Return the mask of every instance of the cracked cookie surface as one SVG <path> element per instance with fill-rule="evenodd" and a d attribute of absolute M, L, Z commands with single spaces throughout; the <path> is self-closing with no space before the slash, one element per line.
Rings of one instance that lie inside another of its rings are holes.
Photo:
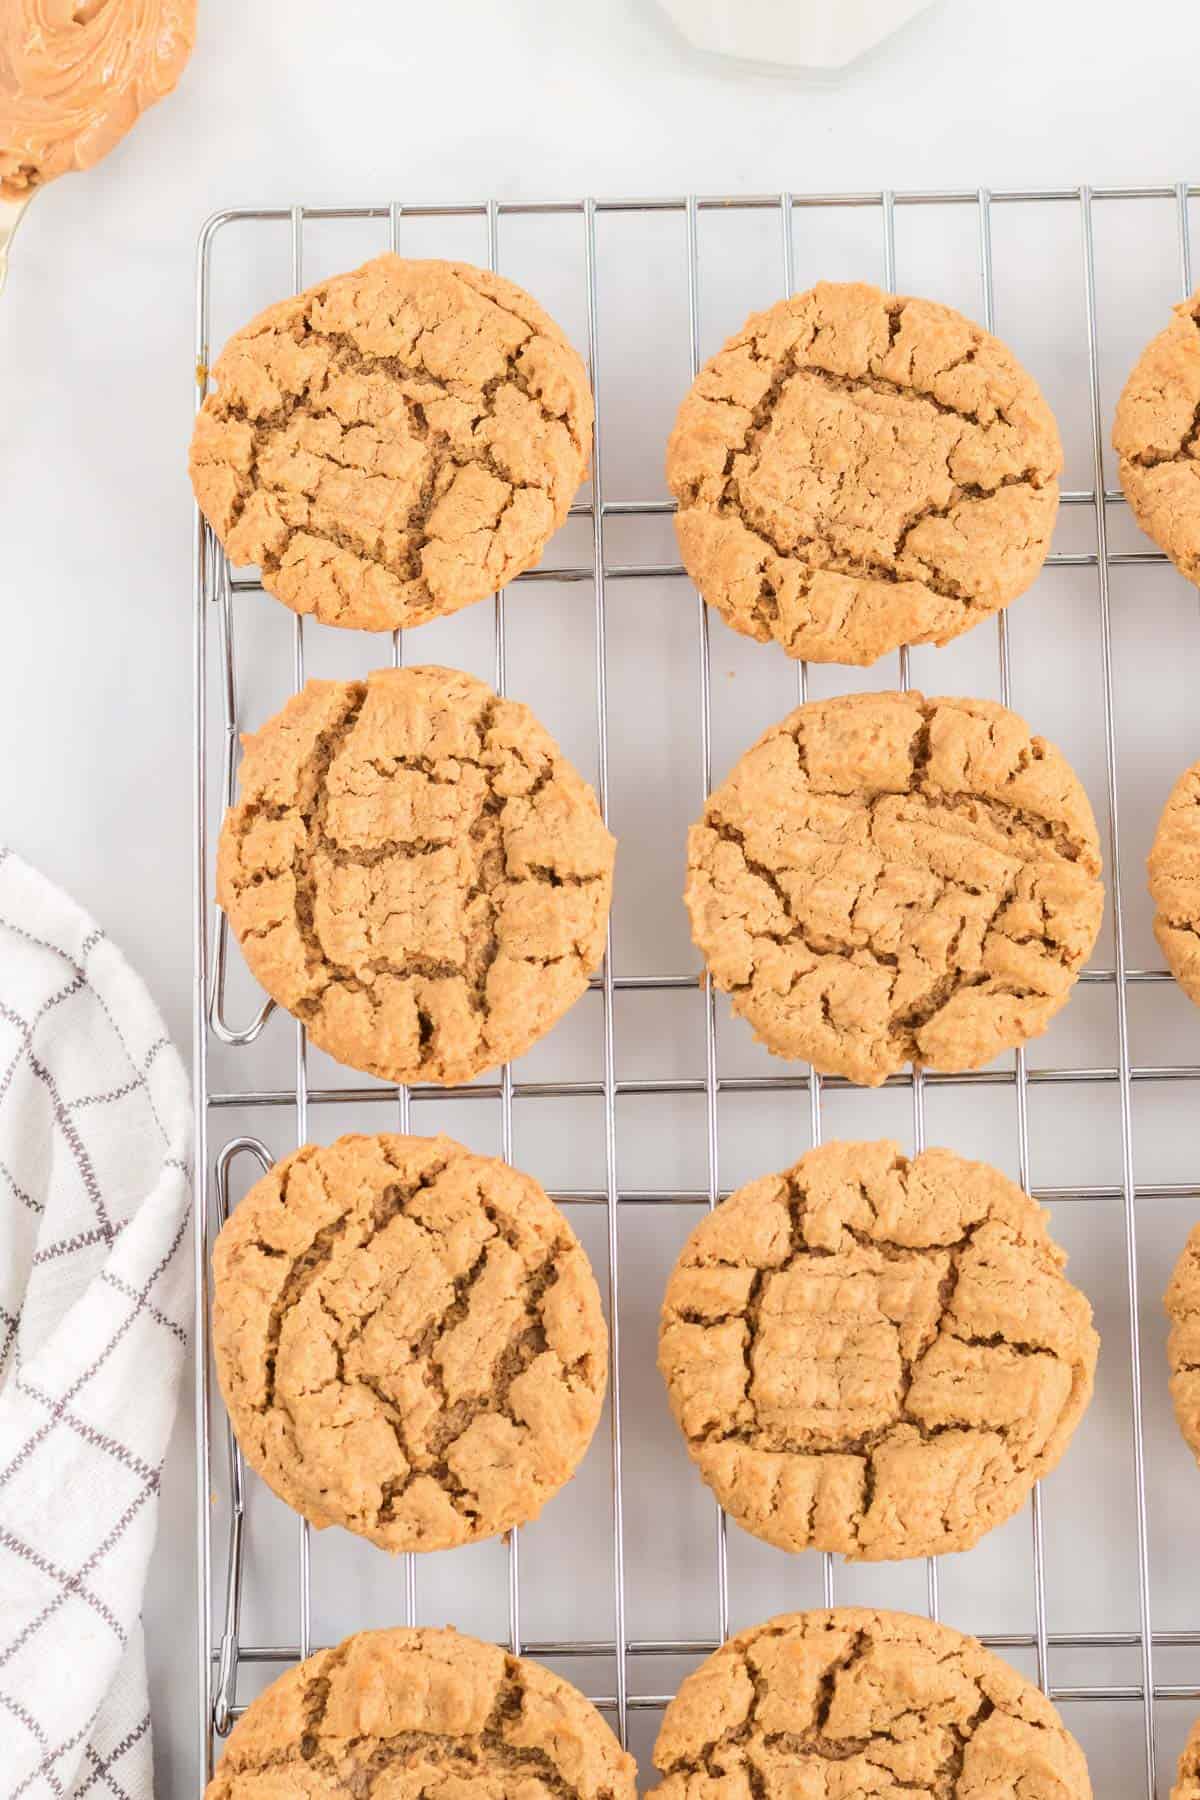
<path fill-rule="evenodd" d="M 1193 1727 L 1178 1763 L 1176 1782 L 1171 1791 L 1170 1800 L 1200 1800 L 1200 1719 Z"/>
<path fill-rule="evenodd" d="M 673 1412 L 699 1470 L 724 1508 L 748 1531 L 789 1552 L 813 1548 L 863 1560 L 906 1558 L 966 1549 L 1020 1507 L 1035 1482 L 1057 1464 L 1090 1398 L 1098 1347 L 1087 1299 L 1067 1281 L 1040 1207 L 996 1170 L 935 1148 L 909 1162 L 894 1143 L 833 1143 L 812 1150 L 790 1170 L 749 1183 L 702 1220 L 687 1241 L 667 1285 L 660 1326 L 659 1360 Z"/>
<path fill-rule="evenodd" d="M 1004 344 L 956 312 L 928 301 L 889 295 L 869 285 L 823 283 L 754 316 L 701 371 L 681 408 L 667 449 L 666 479 L 678 502 L 676 525 L 683 562 L 702 595 L 736 629 L 761 641 L 777 641 L 791 657 L 867 665 L 905 642 L 946 642 L 1011 602 L 1032 584 L 1048 552 L 1057 508 L 1062 451 L 1054 419 L 1036 384 Z"/>
<path fill-rule="evenodd" d="M 929 699 L 913 692 L 850 695 L 803 705 L 769 731 L 741 758 L 689 832 L 686 901 L 694 936 L 715 982 L 771 1052 L 874 1086 L 909 1062 L 949 1071 L 975 1068 L 1044 1030 L 1066 999 L 1095 942 L 1104 906 L 1098 838 L 1087 796 L 1060 752 L 999 704 L 973 699 Z"/>
<path fill-rule="evenodd" d="M 337 1523 L 391 1551 L 444 1549 L 497 1534 L 534 1518 L 579 1466 L 599 1418 L 606 1382 L 607 1333 L 591 1264 L 563 1216 L 533 1179 L 498 1160 L 475 1155 L 451 1140 L 382 1135 L 343 1137 L 330 1147 L 306 1146 L 272 1167 L 235 1209 L 214 1245 L 213 1343 L 221 1388 L 245 1457 L 280 1497 L 320 1528 Z"/>
<path fill-rule="evenodd" d="M 305 1022 L 313 1042 L 345 1064 L 391 1081 L 454 1084 L 522 1054 L 580 997 L 603 954 L 615 849 L 593 794 L 529 710 L 458 670 L 415 667 L 375 671 L 361 684 L 313 680 L 245 744 L 238 803 L 226 815 L 217 854 L 217 895 L 255 976 L 273 998 Z"/>
<path fill-rule="evenodd" d="M 1200 293 L 1175 306 L 1171 323 L 1149 343 L 1131 372 L 1116 408 L 1112 444 L 1118 453 L 1120 482 L 1138 523 L 1189 580 L 1200 585 Z"/>
<path fill-rule="evenodd" d="M 1170 1389 L 1179 1428 L 1200 1463 L 1200 1224 L 1193 1230 L 1173 1270 L 1164 1301 L 1170 1325 L 1167 1349 L 1170 1374 Z"/>
<path fill-rule="evenodd" d="M 1084 1755 L 1052 1705 L 1035 1686 L 975 1640 L 940 1624 L 895 1612 L 840 1608 L 779 1616 L 731 1639 L 685 1680 L 665 1713 L 653 1755 L 663 1779 L 651 1792 L 654 1800 L 749 1800 L 752 1795 L 803 1800 L 895 1800 L 902 1794 L 940 1800 L 978 1796 L 998 1800 L 1092 1800 Z"/>
<path fill-rule="evenodd" d="M 482 599 L 537 562 L 550 536 L 561 526 L 587 470 L 594 414 L 584 363 L 554 321 L 521 289 L 493 273 L 462 263 L 405 260 L 389 253 L 268 308 L 229 341 L 212 370 L 218 390 L 206 398 L 196 421 L 189 463 L 196 500 L 234 563 L 260 565 L 264 587 L 294 610 L 333 625 L 378 630 L 412 626 Z"/>
<path fill-rule="evenodd" d="M 451 1630 L 398 1628 L 363 1632 L 303 1660 L 257 1697 L 233 1729 L 205 1800 L 364 1800 L 416 1800 L 435 1795 L 460 1800 L 636 1800 L 635 1766 L 598 1712 L 574 1687 L 542 1666 Z"/>
<path fill-rule="evenodd" d="M 1194 1003 L 1200 1006 L 1200 762 L 1187 769 L 1174 785 L 1159 822 L 1147 864 L 1150 892 L 1157 908 L 1153 924 L 1156 939 L 1177 982 Z"/>

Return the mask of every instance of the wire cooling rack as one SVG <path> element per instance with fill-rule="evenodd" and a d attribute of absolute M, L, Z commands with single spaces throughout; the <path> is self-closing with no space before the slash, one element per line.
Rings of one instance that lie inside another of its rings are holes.
<path fill-rule="evenodd" d="M 201 398 L 211 351 L 259 305 L 388 247 L 484 262 L 532 288 L 587 351 L 598 406 L 593 478 L 541 567 L 486 605 L 391 640 L 307 625 L 233 574 L 198 516 L 195 529 L 196 1278 L 200 1768 L 206 1778 L 234 1717 L 287 1664 L 365 1624 L 451 1622 L 553 1664 L 588 1692 L 643 1761 L 678 1679 L 732 1630 L 784 1609 L 844 1602 L 902 1606 L 975 1632 L 1047 1690 L 1088 1752 L 1097 1800 L 1162 1795 L 1200 1693 L 1200 1576 L 1193 1550 L 1200 1481 L 1169 1414 L 1158 1294 L 1200 1204 L 1195 1141 L 1200 1024 L 1159 965 L 1140 865 L 1171 780 L 1195 755 L 1196 594 L 1135 531 L 1116 485 L 1106 442 L 1113 404 L 1133 356 L 1191 286 L 1190 217 L 1200 186 L 837 194 L 229 210 L 206 223 L 199 245 L 196 353 Z M 698 1212 L 752 1175 L 785 1166 L 825 1134 L 939 1142 L 1002 1165 L 1047 1204 L 1104 1337 L 1096 1398 L 1064 1464 L 1023 1513 L 964 1557 L 858 1567 L 817 1553 L 790 1558 L 728 1527 L 689 1467 L 652 1368 L 657 1305 L 667 1271 Z M 503 1542 L 397 1561 L 340 1533 L 312 1534 L 243 1469 L 211 1382 L 207 1313 L 208 1253 L 222 1214 L 277 1153 L 351 1128 L 451 1134 L 528 1167 L 569 1210 L 607 1289 L 613 1354 L 607 1420 L 578 1478 L 537 1523 Z M 711 785 L 764 727 L 807 695 L 917 683 L 929 692 L 992 694 L 1062 744 L 1086 783 L 1106 841 L 1108 919 L 1094 961 L 1047 1038 L 974 1074 L 898 1076 L 874 1093 L 768 1058 L 701 980 L 680 903 L 684 830 Z M 351 675 L 404 659 L 459 664 L 531 703 L 592 781 L 620 841 L 616 898 L 604 968 L 571 1016 L 518 1066 L 459 1089 L 397 1088 L 356 1076 L 306 1046 L 303 1029 L 262 1003 L 212 904 L 211 841 L 235 782 L 237 733 L 271 715 L 308 673 Z M 730 633 L 699 601 L 677 562 L 660 464 L 669 422 L 691 375 L 745 315 L 819 276 L 865 278 L 955 303 L 1010 340 L 1044 386 L 1059 418 L 1068 457 L 1060 523 L 1046 569 L 1027 598 L 945 650 L 907 649 L 868 672 L 799 665 Z"/>

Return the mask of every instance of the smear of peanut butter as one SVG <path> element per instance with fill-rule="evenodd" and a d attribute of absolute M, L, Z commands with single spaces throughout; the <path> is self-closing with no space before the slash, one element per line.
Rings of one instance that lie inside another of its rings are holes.
<path fill-rule="evenodd" d="M 114 147 L 146 108 L 172 91 L 195 42 L 196 0 L 6 0 L 0 8 L 0 197 L 19 198 L 64 173 L 91 167 Z"/>

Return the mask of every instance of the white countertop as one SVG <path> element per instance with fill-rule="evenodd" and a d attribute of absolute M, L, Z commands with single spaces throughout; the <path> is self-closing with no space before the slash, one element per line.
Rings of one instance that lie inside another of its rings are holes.
<path fill-rule="evenodd" d="M 860 73 L 829 89 L 720 71 L 689 54 L 649 0 L 446 0 L 419 9 L 371 0 L 201 0 L 200 45 L 180 87 L 99 170 L 60 182 L 38 199 L 18 235 L 0 315 L 0 495 L 3 501 L 4 647 L 0 662 L 0 831 L 95 915 L 145 975 L 180 1046 L 190 1044 L 191 502 L 184 465 L 192 406 L 193 259 L 197 228 L 211 210 L 233 204 L 739 191 L 1172 182 L 1200 174 L 1196 103 L 1200 13 L 1192 0 L 1144 0 L 1135 10 L 1111 0 L 943 0 Z M 191 1424 L 185 1406 L 165 1482 L 163 1519 L 147 1610 L 162 1800 L 194 1800 Z"/>

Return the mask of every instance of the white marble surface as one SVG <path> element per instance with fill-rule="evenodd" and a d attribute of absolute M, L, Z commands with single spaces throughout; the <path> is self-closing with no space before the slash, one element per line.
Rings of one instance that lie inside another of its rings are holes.
<path fill-rule="evenodd" d="M 192 282 L 195 232 L 208 212 L 227 204 L 611 194 L 1072 183 L 1171 182 L 1200 174 L 1195 127 L 1200 14 L 1189 0 L 1114 1 L 944 0 L 859 73 L 828 89 L 721 71 L 690 56 L 648 0 L 447 0 L 419 9 L 373 0 L 201 0 L 200 45 L 181 87 L 102 168 L 41 195 L 22 227 L 0 313 L 0 480 L 4 631 L 0 668 L 0 829 L 93 912 L 142 968 L 180 1045 L 190 1042 L 190 499 L 183 462 L 192 404 Z M 165 1483 L 163 1521 L 147 1608 L 162 1800 L 194 1799 L 192 1501 L 189 1421 L 185 1407 Z"/>

